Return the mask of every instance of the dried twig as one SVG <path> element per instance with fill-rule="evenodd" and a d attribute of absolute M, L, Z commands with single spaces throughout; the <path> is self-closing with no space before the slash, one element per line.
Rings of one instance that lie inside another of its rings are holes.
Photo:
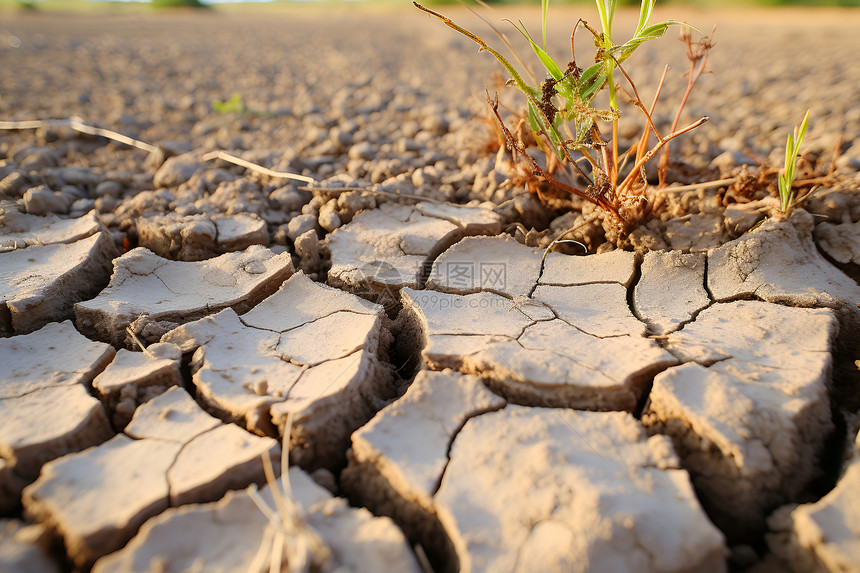
<path fill-rule="evenodd" d="M 151 359 L 155 360 L 159 359 L 157 357 L 147 350 L 143 343 L 135 333 L 129 325 L 126 328 L 127 335 L 128 334 L 141 350 L 144 355 Z"/>
<path fill-rule="evenodd" d="M 681 101 L 671 127 L 671 131 L 675 131 L 679 122 L 681 114 L 686 104 L 690 94 L 694 86 L 706 67 L 710 51 L 714 44 L 713 39 L 716 32 L 716 25 L 714 25 L 711 36 L 692 43 L 690 31 L 682 28 L 681 37 L 687 47 L 687 56 L 690 62 L 690 68 L 687 87 Z M 661 188 L 665 186 L 669 162 L 669 147 L 667 144 L 658 162 L 658 186 Z"/>
<path fill-rule="evenodd" d="M 0 121 L 0 130 L 19 130 L 36 129 L 44 127 L 68 127 L 79 132 L 91 135 L 104 137 L 151 153 L 157 151 L 157 147 L 145 142 L 138 140 L 117 132 L 84 124 L 81 118 L 73 117 L 66 120 L 36 120 L 14 121 Z M 316 180 L 310 177 L 286 172 L 275 171 L 220 150 L 216 150 L 205 154 L 200 158 L 204 161 L 218 159 L 244 167 L 251 170 L 271 177 L 292 179 L 314 184 Z"/>
<path fill-rule="evenodd" d="M 77 117 L 73 117 L 65 120 L 36 120 L 14 121 L 0 121 L 0 130 L 17 130 L 36 129 L 44 127 L 68 127 L 76 131 L 90 135 L 99 136 L 107 138 L 151 153 L 157 150 L 157 147 L 117 132 L 84 124 L 82 119 Z"/>
<path fill-rule="evenodd" d="M 408 199 L 420 202 L 424 202 L 436 204 L 447 204 L 447 202 L 412 194 L 407 193 L 383 191 L 377 190 L 376 186 L 368 187 L 336 187 L 332 188 L 308 186 L 302 186 L 297 189 L 312 192 L 317 191 L 324 192 L 328 194 L 338 195 L 347 192 L 358 192 L 401 199 Z"/>
<path fill-rule="evenodd" d="M 208 161 L 218 159 L 244 167 L 251 170 L 271 177 L 292 179 L 315 184 L 316 180 L 310 177 L 287 172 L 275 171 L 220 150 L 216 150 L 205 154 L 200 158 L 204 161 Z"/>

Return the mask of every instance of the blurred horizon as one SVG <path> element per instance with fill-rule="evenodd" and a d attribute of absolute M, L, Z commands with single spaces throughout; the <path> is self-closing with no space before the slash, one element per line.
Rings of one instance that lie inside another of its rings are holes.
<path fill-rule="evenodd" d="M 75 5 L 114 4 L 134 4 L 143 5 L 150 4 L 158 8 L 185 7 L 193 5 L 268 4 L 282 5 L 315 3 L 384 5 L 411 4 L 411 0 L 0 0 L 0 7 L 31 9 L 52 9 Z M 860 7 L 860 0 L 659 0 L 657 4 L 713 8 L 731 7 Z M 485 0 L 489 3 L 507 5 L 540 5 L 540 0 Z M 423 3 L 430 5 L 476 4 L 474 1 L 461 2 L 457 0 L 428 0 Z M 550 4 L 563 5 L 592 4 L 594 0 L 554 0 Z M 638 6 L 638 0 L 618 0 L 618 6 Z"/>

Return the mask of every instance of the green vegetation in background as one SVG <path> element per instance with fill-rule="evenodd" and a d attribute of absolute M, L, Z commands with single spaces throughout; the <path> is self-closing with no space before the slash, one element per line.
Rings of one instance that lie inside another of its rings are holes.
<path fill-rule="evenodd" d="M 322 0 L 310 1 L 276 0 L 258 3 L 232 3 L 206 4 L 206 0 L 152 0 L 148 2 L 72 0 L 0 0 L 0 10 L 26 11 L 101 12 L 138 12 L 165 7 L 204 7 L 216 10 L 231 10 L 304 9 L 317 7 L 323 5 L 336 5 L 355 9 L 364 6 L 405 6 L 411 3 L 407 0 Z M 709 8 L 754 6 L 811 7 L 860 7 L 860 0 L 660 0 L 660 5 L 685 5 Z M 493 4 L 524 4 L 539 5 L 541 0 L 485 0 Z M 555 0 L 558 4 L 581 5 L 591 4 L 593 0 Z M 460 4 L 461 0 L 427 0 L 427 5 Z M 617 5 L 635 7 L 637 0 L 618 0 Z M 474 4 L 473 0 L 463 0 L 468 4 Z"/>
<path fill-rule="evenodd" d="M 151 0 L 151 5 L 155 8 L 161 9 L 168 8 L 207 8 L 209 7 L 198 0 Z"/>

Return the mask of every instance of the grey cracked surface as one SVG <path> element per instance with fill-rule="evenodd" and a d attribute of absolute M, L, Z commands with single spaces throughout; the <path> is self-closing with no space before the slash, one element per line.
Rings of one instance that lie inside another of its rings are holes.
<path fill-rule="evenodd" d="M 52 323 L 33 333 L 0 340 L 0 362 L 3 366 L 0 376 L 0 501 L 0 512 L 11 512 L 18 506 L 22 489 L 37 478 L 44 463 L 69 453 L 79 451 L 107 440 L 113 433 L 102 405 L 87 392 L 87 385 L 114 358 L 115 350 L 104 343 L 92 342 L 76 332 L 70 321 Z"/>
<path fill-rule="evenodd" d="M 712 305 L 692 323 L 670 337 L 667 348 L 686 363 L 656 375 L 644 422 L 672 436 L 711 517 L 734 540 L 762 532 L 766 515 L 779 504 L 794 497 L 817 475 L 825 441 L 833 428 L 828 394 L 832 364 L 831 347 L 838 328 L 832 310 L 792 308 L 756 301 L 741 301 Z"/>
<path fill-rule="evenodd" d="M 423 318 L 440 333 L 425 341 L 420 320 L 381 321 L 379 348 L 387 347 L 388 327 L 398 338 L 389 355 L 379 351 L 380 372 L 359 360 L 326 360 L 324 346 L 346 353 L 363 339 L 347 328 L 363 329 L 376 308 L 329 314 L 333 290 L 308 288 L 265 305 L 243 326 L 278 337 L 274 346 L 212 341 L 208 357 L 240 373 L 248 356 L 248 392 L 260 396 L 281 383 L 293 400 L 272 405 L 260 421 L 274 435 L 300 417 L 289 448 L 306 462 L 318 447 L 307 436 L 347 436 L 318 450 L 343 454 L 361 407 L 367 417 L 404 391 L 354 443 L 368 436 L 392 455 L 383 466 L 405 468 L 396 480 L 404 515 L 429 523 L 406 494 L 435 489 L 428 476 L 441 470 L 451 502 L 426 532 L 422 545 L 475 570 L 494 560 L 523 570 L 588 569 L 720 570 L 726 567 L 722 543 L 697 507 L 697 498 L 729 536 L 767 516 L 768 546 L 756 535 L 730 540 L 730 570 L 766 573 L 772 557 L 786 559 L 770 571 L 838 570 L 857 562 L 853 470 L 836 476 L 839 441 L 860 403 L 849 391 L 856 387 L 857 291 L 826 260 L 857 280 L 855 228 L 859 217 L 857 62 L 827 56 L 858 51 L 857 16 L 850 11 L 690 11 L 674 5 L 671 13 L 706 30 L 718 19 L 721 32 L 709 63 L 718 74 L 703 76 L 694 96 L 696 109 L 718 119 L 672 144 L 693 182 L 728 175 L 747 153 L 779 163 L 786 130 L 817 98 L 809 86 L 830 84 L 829 108 L 814 114 L 803 160 L 827 163 L 840 131 L 846 138 L 835 168 L 847 178 L 803 203 L 815 220 L 798 211 L 787 224 L 770 222 L 750 231 L 774 200 L 750 202 L 739 189 L 667 191 L 665 209 L 630 238 L 637 255 L 620 251 L 587 257 L 550 254 L 540 267 L 537 247 L 569 227 L 590 252 L 604 252 L 614 236 L 582 206 L 555 219 L 524 187 L 504 182 L 511 166 L 486 151 L 498 143 L 481 121 L 489 58 L 432 19 L 414 12 L 311 11 L 209 18 L 188 14 L 120 16 L 9 12 L 1 40 L 11 63 L 0 107 L 6 120 L 71 116 L 159 145 L 153 154 L 60 127 L 0 132 L 0 228 L 16 211 L 46 214 L 1 239 L 2 268 L 10 255 L 30 258 L 59 238 L 79 239 L 93 208 L 109 230 L 111 245 L 138 246 L 137 222 L 155 214 L 202 215 L 209 223 L 154 237 L 179 258 L 204 256 L 197 246 L 232 233 L 213 218 L 245 216 L 255 220 L 256 234 L 233 233 L 241 241 L 274 244 L 315 280 L 325 280 L 330 252 L 318 244 L 394 203 L 411 205 L 415 197 L 466 203 L 501 213 L 527 247 L 503 237 L 455 242 L 451 235 L 416 234 L 402 243 L 409 253 L 431 247 L 420 268 L 394 251 L 393 259 L 372 256 L 364 275 L 400 278 L 401 269 L 418 268 L 416 288 L 430 271 L 429 292 L 448 290 L 436 304 L 461 305 Z M 266 530 L 240 531 L 242 521 L 217 543 L 206 542 L 236 511 L 255 510 L 246 494 L 228 494 L 222 505 L 169 508 L 111 566 L 118 569 L 246 567 Z M 250 434 L 207 416 L 194 402 L 164 404 L 156 378 L 118 378 L 126 394 L 107 415 L 116 425 L 137 406 L 134 443 L 154 440 L 172 446 L 199 434 L 198 415 L 208 428 L 186 452 L 190 460 Z M 316 492 L 310 520 L 346 543 L 328 543 L 332 567 L 413 570 L 406 550 L 394 526 L 349 518 L 343 500 L 326 500 Z M 676 436 L 676 458 L 662 436 L 649 438 L 629 415 L 515 406 L 512 401 L 539 404 L 557 396 L 564 406 L 628 409 L 652 423 L 658 410 L 679 414 L 671 432 L 651 423 L 648 429 Z M 309 188 L 224 163 L 201 161 L 198 150 L 225 149 L 269 168 L 305 174 L 319 182 Z M 648 511 L 661 500 L 646 478 L 671 476 L 686 514 L 694 520 L 649 522 Z M 405 390 L 417 359 L 426 369 L 448 365 L 486 375 L 481 392 L 424 383 L 454 374 L 429 371 Z M 0 535 L 0 555 L 29 555 L 36 565 L 42 526 L 19 528 L 23 515 L 13 512 L 12 537 Z M 259 356 L 268 352 L 306 367 L 297 384 L 251 373 Z M 681 45 L 669 38 L 642 46 L 641 61 L 687 66 Z M 581 8 L 556 7 L 567 17 L 549 21 L 551 50 L 562 54 Z M 476 250 L 473 287 L 454 285 L 444 264 Z M 155 341 L 179 322 L 142 319 L 130 325 L 155 355 Z M 217 114 L 211 103 L 230 97 L 219 78 L 227 72 L 248 113 Z M 8 308 L 0 304 L 1 337 L 38 328 L 40 307 L 17 327 Z M 195 493 L 212 475 L 179 464 L 171 477 Z M 77 411 L 64 395 L 32 410 L 39 420 Z M 671 252 L 652 268 L 642 252 L 665 247 L 700 252 L 709 247 L 705 261 Z M 394 383 L 345 393 L 332 380 L 388 379 L 394 369 Z M 632 376 L 617 364 L 639 355 L 670 353 Z M 714 502 L 725 476 L 738 519 L 726 519 Z M 346 472 L 319 469 L 312 477 L 344 495 Z M 420 216 L 451 224 L 453 207 L 426 202 Z M 396 287 L 380 281 L 349 289 L 399 300 Z M 410 421 L 427 435 L 416 443 L 410 450 L 395 438 Z M 622 509 L 647 511 L 640 520 L 602 502 L 631 484 Z M 739 314 L 737 299 L 765 299 L 759 314 Z M 684 80 L 673 72 L 661 100 L 682 95 Z M 479 20 L 462 10 L 454 19 L 485 36 Z M 358 483 L 351 494 L 383 498 L 383 478 L 369 492 Z M 638 12 L 618 10 L 619 27 L 635 26 Z M 552 384 L 591 376 L 597 389 Z M 488 414 L 473 406 L 501 401 L 505 393 L 506 408 Z M 657 76 L 642 74 L 639 93 L 652 93 Z M 47 376 L 36 375 L 29 398 L 46 391 Z M 409 343 L 420 339 L 436 350 L 422 358 Z M 54 260 L 65 260 L 75 245 L 59 242 Z M 777 342 L 781 328 L 798 342 L 793 349 Z M 47 348 L 21 349 L 22 358 L 39 359 Z M 771 46 L 769 66 L 759 66 L 761 44 Z M 803 324 L 801 329 L 778 308 L 793 307 Z M 650 443 L 661 446 L 643 467 L 638 465 Z M 819 465 L 827 478 L 802 486 Z M 98 519 L 102 507 L 92 495 L 88 511 Z M 535 12 L 524 14 L 530 30 L 540 25 Z M 257 299 L 235 310 L 242 322 Z M 192 389 L 186 354 L 182 385 Z M 593 456 L 574 428 L 606 459 Z M 771 514 L 761 503 L 787 503 Z M 755 502 L 733 494 L 748 487 Z M 62 307 L 48 321 L 72 316 Z M 161 529 L 176 514 L 190 517 Z M 493 221 L 480 232 L 499 234 Z M 684 469 L 693 473 L 694 498 Z M 296 476 L 296 498 L 306 495 Z M 391 440 L 376 432 L 389 425 Z M 583 507 L 574 517 L 560 511 Z"/>
<path fill-rule="evenodd" d="M 431 290 L 416 291 L 405 287 L 401 292 L 403 320 L 411 321 L 424 363 L 432 369 L 450 368 L 484 377 L 493 389 L 513 402 L 530 405 L 633 411 L 653 374 L 677 362 L 676 358 L 645 337 L 646 325 L 635 317 L 627 304 L 627 291 L 636 270 L 634 254 L 621 251 L 589 257 L 572 257 L 551 253 L 541 266 L 541 251 L 509 244 L 509 238 L 466 239 L 449 249 L 434 268 L 428 288 L 443 284 L 441 270 L 471 265 L 475 269 L 490 261 L 529 263 L 506 266 L 505 284 L 467 295 Z M 451 289 L 450 279 L 441 289 L 469 291 L 475 288 Z"/>
<path fill-rule="evenodd" d="M 183 389 L 174 388 L 142 406 L 124 433 L 115 436 L 103 444 L 79 453 L 68 455 L 45 465 L 39 478 L 24 490 L 23 501 L 26 515 L 37 522 L 42 523 L 63 540 L 69 554 L 77 567 L 86 568 L 100 557 L 121 547 L 130 539 L 144 521 L 172 505 L 219 499 L 227 490 L 245 487 L 250 483 L 264 481 L 260 455 L 279 456 L 280 448 L 274 439 L 254 436 L 233 425 L 225 425 L 205 413 Z"/>
<path fill-rule="evenodd" d="M 71 317 L 73 305 L 79 301 L 96 295 L 106 282 L 110 272 L 110 262 L 118 253 L 113 241 L 108 232 L 99 232 L 70 244 L 57 243 L 44 246 L 33 246 L 0 254 L 0 337 L 31 332 L 53 321 L 61 321 Z"/>
<path fill-rule="evenodd" d="M 99 560 L 93 569 L 93 573 L 130 572 L 148 573 L 152 563 L 158 563 L 164 573 L 178 573 L 198 566 L 206 571 L 227 573 L 250 570 L 260 550 L 265 558 L 274 550 L 266 547 L 272 525 L 245 491 L 230 492 L 218 502 L 202 505 L 191 505 L 168 510 L 144 524 L 139 534 L 123 549 Z M 329 555 L 320 571 L 348 571 L 372 573 L 379 571 L 418 572 L 420 568 L 398 528 L 386 518 L 373 516 L 366 509 L 349 507 L 344 500 L 334 498 L 297 467 L 289 471 L 290 491 L 296 504 L 302 508 L 306 525 L 318 534 Z M 269 505 L 273 506 L 273 496 L 268 486 L 260 493 Z M 284 488 L 279 479 L 276 486 Z"/>
<path fill-rule="evenodd" d="M 125 345 L 127 340 L 126 328 L 134 323 L 134 330 L 146 342 L 156 342 L 166 332 L 174 327 L 228 307 L 244 312 L 276 290 L 293 272 L 292 262 L 288 254 L 276 254 L 263 246 L 252 246 L 242 252 L 229 253 L 201 262 L 181 262 L 164 259 L 144 248 L 137 248 L 116 259 L 110 283 L 96 298 L 75 305 L 76 325 L 86 334 L 94 338 L 107 341 L 116 346 Z"/>
<path fill-rule="evenodd" d="M 487 209 L 420 203 L 414 206 L 386 204 L 378 209 L 361 212 L 348 224 L 329 235 L 326 244 L 331 253 L 332 265 L 328 275 L 330 284 L 345 287 L 358 292 L 372 292 L 389 291 L 408 286 L 415 288 L 420 286 L 428 266 L 438 254 L 466 235 L 495 234 L 501 231 L 501 217 Z M 396 297 L 396 292 L 385 292 L 388 298 Z"/>
<path fill-rule="evenodd" d="M 813 228 L 812 216 L 802 211 L 796 211 L 789 222 L 766 222 L 753 232 L 710 251 L 708 255 L 708 289 L 717 300 L 726 300 L 746 295 L 755 296 L 767 301 L 803 306 L 819 305 L 833 307 L 842 304 L 855 305 L 860 299 L 860 285 L 825 260 L 816 248 L 811 235 Z"/>
<path fill-rule="evenodd" d="M 630 414 L 538 409 L 509 405 L 502 410 L 470 419 L 454 440 L 450 461 L 435 498 L 444 525 L 451 536 L 463 571 L 587 571 L 592 570 L 643 571 L 725 570 L 723 537 L 702 512 L 685 471 L 681 469 L 666 437 L 649 437 Z M 487 448 L 492 443 L 508 443 L 505 449 Z"/>
<path fill-rule="evenodd" d="M 705 273 L 705 256 L 701 254 L 684 254 L 677 251 L 661 252 L 653 251 L 645 254 L 641 267 L 641 276 L 634 289 L 633 307 L 638 316 L 648 324 L 653 334 L 660 335 L 675 331 L 711 302 L 707 292 L 704 287 Z"/>
<path fill-rule="evenodd" d="M 186 325 L 166 334 L 161 340 L 174 343 L 187 352 L 195 349 L 191 367 L 199 399 L 225 419 L 237 421 L 250 430 L 265 435 L 282 435 L 288 418 L 292 418 L 291 447 L 294 461 L 305 468 L 337 467 L 344 456 L 345 444 L 351 432 L 367 420 L 392 393 L 390 368 L 381 362 L 380 353 L 386 351 L 388 334 L 382 324 L 382 308 L 351 294 L 315 283 L 302 274 L 297 274 L 284 283 L 281 289 L 242 317 L 230 309 Z M 308 305 L 295 306 L 295 300 L 308 300 Z M 333 328 L 342 334 L 337 337 L 329 335 Z"/>

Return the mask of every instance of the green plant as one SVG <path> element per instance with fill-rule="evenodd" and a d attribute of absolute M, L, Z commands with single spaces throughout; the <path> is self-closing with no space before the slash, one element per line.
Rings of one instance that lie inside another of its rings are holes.
<path fill-rule="evenodd" d="M 603 32 L 599 32 L 580 19 L 571 34 L 571 60 L 564 67 L 548 54 L 546 40 L 548 0 L 542 0 L 542 45 L 537 44 L 522 23 L 512 24 L 527 41 L 546 71 L 545 80 L 530 85 L 510 62 L 481 38 L 456 24 L 446 17 L 415 2 L 416 7 L 434 16 L 493 55 L 511 76 L 511 81 L 527 98 L 527 107 L 524 115 L 536 142 L 547 153 L 547 167 L 543 167 L 526 152 L 527 145 L 507 128 L 499 112 L 498 100 L 488 98 L 509 150 L 529 162 L 536 179 L 563 193 L 580 197 L 601 207 L 618 218 L 625 233 L 639 224 L 648 211 L 647 184 L 643 167 L 670 140 L 700 125 L 709 118 L 704 117 L 665 136 L 661 135 L 651 120 L 660 90 L 649 109 L 645 108 L 633 82 L 622 64 L 645 42 L 662 36 L 670 25 L 690 26 L 678 20 L 649 24 L 656 0 L 642 0 L 637 27 L 631 39 L 620 45 L 612 41 L 612 27 L 617 0 L 595 0 Z M 618 124 L 621 114 L 618 103 L 618 87 L 615 82 L 615 71 L 621 73 L 632 89 L 634 105 L 645 115 L 647 125 L 639 142 L 621 155 L 618 149 Z M 574 37 L 581 24 L 592 35 L 596 50 L 595 63 L 584 69 L 577 65 L 574 50 Z M 609 109 L 600 109 L 594 105 L 596 96 L 604 89 L 608 92 Z M 632 168 L 623 179 L 620 173 L 629 157 L 634 157 Z M 611 124 L 611 136 L 605 139 L 600 128 L 600 123 Z M 651 131 L 657 136 L 657 143 L 649 149 L 648 141 Z M 707 39 L 699 43 L 705 53 L 711 47 Z M 579 161 L 588 162 L 589 170 L 580 166 Z M 585 182 L 584 188 L 576 182 L 578 177 Z M 507 43 L 502 33 L 494 32 Z"/>
<path fill-rule="evenodd" d="M 241 95 L 236 93 L 229 100 L 223 101 L 216 101 L 212 103 L 213 110 L 222 115 L 233 113 L 241 115 L 244 114 L 251 113 L 249 108 L 245 104 Z"/>
<path fill-rule="evenodd" d="M 786 213 L 791 210 L 795 203 L 796 196 L 792 187 L 795 177 L 796 161 L 798 157 L 800 148 L 807 128 L 810 111 L 808 110 L 799 126 L 795 126 L 794 132 L 789 134 L 787 138 L 784 169 L 779 175 L 778 182 L 778 188 L 780 200 L 780 207 L 782 212 Z"/>
<path fill-rule="evenodd" d="M 208 8 L 208 6 L 198 0 L 151 0 L 151 5 L 155 8 Z"/>

